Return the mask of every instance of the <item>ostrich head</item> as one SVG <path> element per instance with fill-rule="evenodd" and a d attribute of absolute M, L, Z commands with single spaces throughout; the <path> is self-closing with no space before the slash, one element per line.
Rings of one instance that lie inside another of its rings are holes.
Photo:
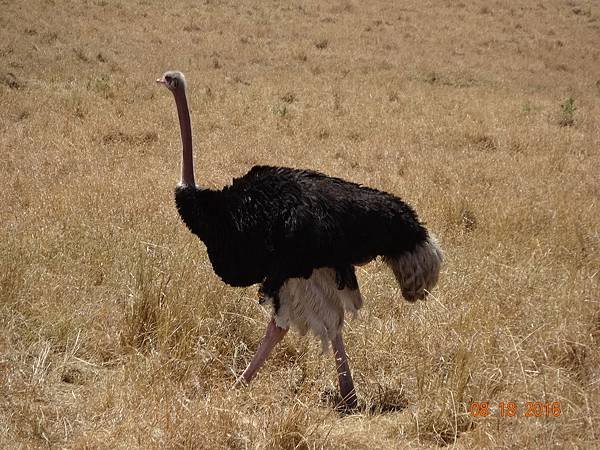
<path fill-rule="evenodd" d="M 161 75 L 163 76 L 155 81 L 158 83 L 160 83 L 167 87 L 170 91 L 174 93 L 181 89 L 185 89 L 186 85 L 185 77 L 182 72 L 176 71 L 168 71 Z"/>

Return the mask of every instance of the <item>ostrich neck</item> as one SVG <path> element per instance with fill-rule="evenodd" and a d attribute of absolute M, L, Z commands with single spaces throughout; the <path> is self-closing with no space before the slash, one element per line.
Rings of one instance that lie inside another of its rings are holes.
<path fill-rule="evenodd" d="M 195 186 L 193 162 L 192 135 L 190 117 L 186 96 L 185 89 L 180 89 L 175 94 L 175 100 L 177 108 L 180 126 L 182 143 L 182 152 L 181 175 L 180 185 L 184 186 Z"/>

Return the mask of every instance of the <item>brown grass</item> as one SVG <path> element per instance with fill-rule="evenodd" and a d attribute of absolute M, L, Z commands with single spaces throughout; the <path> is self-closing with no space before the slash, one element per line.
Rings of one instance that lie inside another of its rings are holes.
<path fill-rule="evenodd" d="M 0 218 L 0 447 L 135 448 L 413 448 L 455 445 L 460 448 L 497 447 L 591 447 L 598 444 L 600 388 L 600 207 L 599 49 L 600 11 L 593 1 L 499 2 L 368 2 L 100 1 L 0 1 L 0 177 L 3 186 Z M 213 273 L 202 245 L 181 226 L 172 202 L 179 161 L 179 139 L 173 100 L 152 81 L 171 67 L 187 73 L 196 142 L 197 177 L 205 186 L 220 187 L 258 163 L 311 168 L 396 193 L 412 203 L 438 236 L 446 252 L 446 266 L 432 300 L 412 305 L 401 301 L 391 274 L 376 262 L 358 271 L 367 306 L 345 329 L 362 410 L 356 415 L 340 416 L 327 400 L 336 384 L 332 356 L 320 356 L 318 341 L 288 335 L 252 386 L 240 390 L 231 387 L 259 341 L 267 317 L 255 301 L 255 288 L 235 289 L 223 285 Z M 473 417 L 466 412 L 472 402 L 518 402 L 518 417 Z M 523 417 L 526 401 L 561 402 L 561 417 Z"/>

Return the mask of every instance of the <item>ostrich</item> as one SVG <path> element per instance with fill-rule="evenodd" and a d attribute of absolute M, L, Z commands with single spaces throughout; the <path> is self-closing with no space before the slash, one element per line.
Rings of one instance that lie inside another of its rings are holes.
<path fill-rule="evenodd" d="M 411 301 L 424 298 L 437 281 L 442 261 L 442 251 L 409 205 L 393 195 L 314 171 L 270 166 L 255 166 L 246 174 L 221 190 L 201 188 L 195 184 L 192 150 L 192 135 L 184 75 L 177 71 L 169 71 L 156 81 L 170 90 L 174 96 L 179 120 L 182 144 L 181 178 L 175 189 L 175 205 L 184 224 L 204 242 L 214 271 L 227 284 L 238 287 L 260 284 L 259 301 L 272 308 L 272 316 L 258 349 L 238 381 L 249 383 L 277 344 L 292 325 L 303 334 L 310 330 L 321 339 L 324 352 L 331 341 L 336 362 L 340 395 L 347 408 L 355 409 L 357 400 L 342 334 L 345 311 L 356 312 L 363 303 L 355 272 L 355 266 L 365 264 L 380 256 L 393 272 L 405 299 Z"/>

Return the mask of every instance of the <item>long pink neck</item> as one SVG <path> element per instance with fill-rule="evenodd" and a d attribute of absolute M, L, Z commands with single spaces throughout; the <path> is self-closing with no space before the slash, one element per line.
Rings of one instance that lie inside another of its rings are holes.
<path fill-rule="evenodd" d="M 186 96 L 185 88 L 181 87 L 174 93 L 177 108 L 180 126 L 182 143 L 182 153 L 181 176 L 180 184 L 183 186 L 190 186 L 195 187 L 193 160 L 192 135 L 190 117 Z"/>

